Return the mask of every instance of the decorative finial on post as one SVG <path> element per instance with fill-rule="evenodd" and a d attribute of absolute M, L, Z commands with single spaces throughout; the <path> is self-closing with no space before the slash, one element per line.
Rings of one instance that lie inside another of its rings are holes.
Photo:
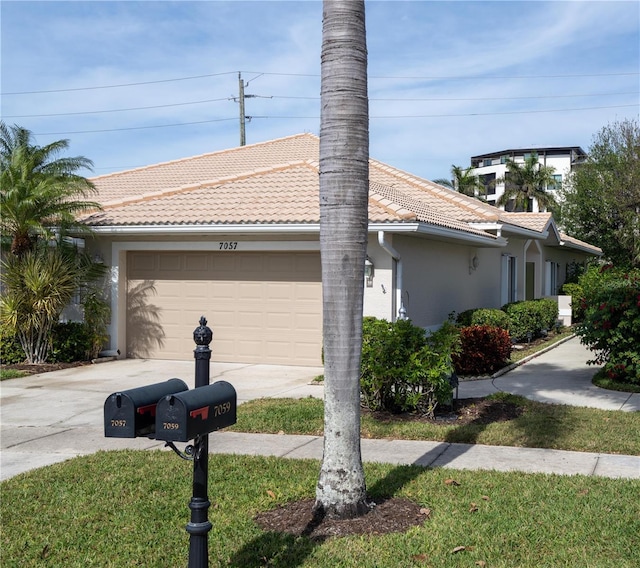
<path fill-rule="evenodd" d="M 194 342 L 199 346 L 208 346 L 211 342 L 213 337 L 213 333 L 211 329 L 206 325 L 208 320 L 202 315 L 199 321 L 200 326 L 195 329 L 193 334 Z"/>

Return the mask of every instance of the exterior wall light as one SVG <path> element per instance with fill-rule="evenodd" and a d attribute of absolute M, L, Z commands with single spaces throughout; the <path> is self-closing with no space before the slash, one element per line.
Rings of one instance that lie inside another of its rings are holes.
<path fill-rule="evenodd" d="M 469 275 L 473 272 L 478 268 L 479 264 L 479 260 L 477 256 L 478 255 L 474 255 L 472 259 L 470 259 L 469 266 Z"/>
<path fill-rule="evenodd" d="M 367 287 L 373 287 L 374 265 L 368 256 L 367 256 L 365 260 L 364 273 L 365 278 Z"/>

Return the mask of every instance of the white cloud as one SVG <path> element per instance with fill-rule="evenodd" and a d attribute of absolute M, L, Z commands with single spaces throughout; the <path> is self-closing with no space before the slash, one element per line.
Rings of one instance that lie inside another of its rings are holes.
<path fill-rule="evenodd" d="M 70 137 L 72 152 L 92 158 L 98 168 L 123 168 L 213 151 L 238 145 L 238 105 L 230 99 L 238 94 L 238 70 L 249 85 L 246 114 L 254 117 L 247 125 L 248 143 L 305 131 L 319 132 L 321 2 L 220 2 L 25 2 L 2 2 L 2 92 L 50 90 L 164 81 L 127 87 L 2 96 L 2 116 L 64 113 L 157 106 L 213 99 L 217 102 L 113 113 L 10 119 L 37 133 L 114 130 L 110 132 L 38 136 L 39 143 Z M 638 115 L 639 29 L 640 4 L 633 2 L 434 2 L 368 1 L 367 10 L 371 112 L 371 156 L 425 177 L 446 177 L 451 164 L 466 165 L 472 155 L 512 147 L 536 145 L 589 145 L 592 135 L 611 120 Z M 136 130 L 125 129 L 209 120 L 205 124 Z M 220 74 L 181 82 L 167 79 Z M 620 107 L 577 111 L 587 107 Z M 567 112 L 531 112 L 560 109 Z"/>

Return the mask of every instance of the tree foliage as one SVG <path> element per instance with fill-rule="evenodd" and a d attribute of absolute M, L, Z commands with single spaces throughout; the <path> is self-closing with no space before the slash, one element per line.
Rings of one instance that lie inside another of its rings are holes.
<path fill-rule="evenodd" d="M 562 220 L 567 232 L 573 236 L 600 247 L 606 258 L 617 266 L 640 267 L 640 123 L 636 118 L 608 124 L 594 136 L 592 145 L 589 149 L 586 163 L 576 168 L 563 188 Z"/>
<path fill-rule="evenodd" d="M 577 327 L 577 334 L 596 356 L 589 363 L 603 365 L 603 371 L 608 378 L 616 381 L 640 384 L 640 269 L 628 271 L 614 268 L 611 264 L 600 267 L 591 267 L 580 281 L 584 294 L 581 300 L 581 307 L 585 312 L 584 321 Z"/>
<path fill-rule="evenodd" d="M 485 192 L 485 187 L 478 176 L 473 173 L 473 168 L 463 168 L 452 164 L 451 171 L 452 180 L 448 180 L 443 178 L 432 180 L 436 183 L 472 197 L 478 197 Z"/>
<path fill-rule="evenodd" d="M 19 256 L 34 248 L 38 237 L 47 239 L 56 233 L 66 233 L 72 229 L 77 232 L 88 232 L 88 227 L 76 221 L 76 214 L 84 210 L 99 208 L 99 204 L 86 199 L 95 188 L 90 181 L 76 173 L 79 169 L 92 167 L 92 161 L 83 157 L 59 157 L 60 153 L 68 148 L 69 140 L 59 140 L 44 146 L 34 145 L 32 132 L 16 125 L 9 126 L 0 121 L 0 199 L 2 236 L 11 239 L 11 253 Z"/>
<path fill-rule="evenodd" d="M 504 178 L 499 178 L 495 183 L 504 183 L 505 187 L 504 192 L 497 201 L 496 205 L 508 207 L 510 211 L 530 211 L 534 200 L 538 203 L 540 210 L 546 209 L 550 210 L 556 208 L 557 204 L 554 196 L 545 189 L 555 183 L 554 173 L 556 168 L 539 164 L 538 156 L 535 152 L 526 158 L 523 164 L 510 159 L 506 160 L 507 173 Z"/>

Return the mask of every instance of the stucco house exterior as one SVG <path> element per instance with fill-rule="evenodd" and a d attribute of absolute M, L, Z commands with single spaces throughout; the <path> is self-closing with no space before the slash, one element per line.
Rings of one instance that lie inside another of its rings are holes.
<path fill-rule="evenodd" d="M 505 191 L 504 183 L 496 183 L 496 180 L 504 179 L 507 172 L 507 158 L 521 164 L 530 156 L 535 153 L 538 157 L 538 163 L 542 166 L 546 166 L 554 168 L 555 183 L 543 189 L 550 192 L 558 199 L 558 191 L 571 172 L 585 160 L 587 156 L 586 152 L 579 146 L 569 146 L 565 147 L 537 147 L 510 149 L 478 155 L 471 157 L 471 163 L 472 173 L 479 177 L 486 189 L 486 201 L 493 206 Z M 533 201 L 531 209 L 535 212 L 539 211 L 537 202 Z"/>
<path fill-rule="evenodd" d="M 303 365 L 321 364 L 322 308 L 319 233 L 319 138 L 311 134 L 300 134 L 283 138 L 93 178 L 103 210 L 86 214 L 83 220 L 93 228 L 97 237 L 86 242 L 88 250 L 111 268 L 107 290 L 111 304 L 110 349 L 120 351 L 121 356 L 168 359 L 192 359 L 192 332 L 203 314 L 214 332 L 212 360 L 217 361 Z M 509 213 L 372 159 L 370 163 L 368 274 L 364 282 L 364 314 L 392 320 L 403 316 L 426 328 L 438 328 L 451 312 L 478 307 L 499 307 L 508 301 L 554 295 L 564 281 L 568 264 L 599 254 L 598 248 L 560 234 L 550 213 Z"/>

